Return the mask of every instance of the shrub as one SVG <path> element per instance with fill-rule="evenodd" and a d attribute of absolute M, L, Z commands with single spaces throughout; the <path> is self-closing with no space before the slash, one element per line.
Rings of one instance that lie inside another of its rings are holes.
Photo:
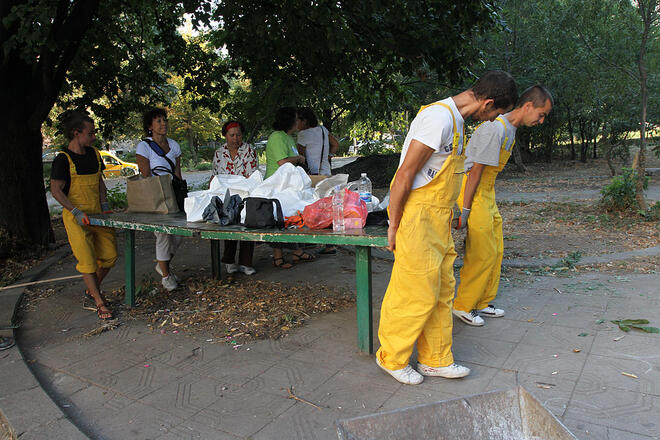
<path fill-rule="evenodd" d="M 111 188 L 107 190 L 107 200 L 112 210 L 125 209 L 127 206 L 127 201 L 125 188 L 118 186 L 117 187 Z"/>
<path fill-rule="evenodd" d="M 624 168 L 622 176 L 615 176 L 612 180 L 612 182 L 601 189 L 602 196 L 600 203 L 607 211 L 620 211 L 635 210 L 640 209 L 636 200 L 636 172 L 631 169 Z M 645 177 L 644 184 L 644 190 L 648 185 L 648 177 Z"/>
<path fill-rule="evenodd" d="M 212 169 L 212 164 L 211 162 L 203 161 L 195 165 L 194 168 L 197 171 L 207 171 Z"/>
<path fill-rule="evenodd" d="M 391 146 L 389 146 L 381 141 L 375 140 L 369 140 L 362 143 L 359 147 L 357 154 L 363 156 L 367 156 L 379 154 L 384 154 L 391 153 L 393 150 Z"/>

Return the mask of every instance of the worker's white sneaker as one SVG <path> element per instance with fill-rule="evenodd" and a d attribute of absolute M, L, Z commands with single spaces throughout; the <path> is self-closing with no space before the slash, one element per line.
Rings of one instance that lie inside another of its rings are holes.
<path fill-rule="evenodd" d="M 162 284 L 165 289 L 169 291 L 171 291 L 177 288 L 178 286 L 177 282 L 174 276 L 175 275 L 170 274 L 169 276 L 165 277 L 162 278 Z"/>
<path fill-rule="evenodd" d="M 452 312 L 454 315 L 464 322 L 469 325 L 476 326 L 483 326 L 486 322 L 481 318 L 476 310 L 473 310 L 469 312 L 464 312 L 459 310 L 453 309 Z"/>
<path fill-rule="evenodd" d="M 223 265 L 225 270 L 227 274 L 231 274 L 235 273 L 239 271 L 239 267 L 237 264 L 231 263 L 224 263 Z"/>
<path fill-rule="evenodd" d="M 496 318 L 504 316 L 505 313 L 504 310 L 496 308 L 492 305 L 489 304 L 488 306 L 482 309 L 478 310 L 478 313 L 482 316 L 487 317 L 491 317 Z"/>
<path fill-rule="evenodd" d="M 160 264 L 156 264 L 155 269 L 156 272 L 162 277 L 163 277 L 163 274 L 159 265 Z M 169 275 L 173 276 L 176 282 L 178 283 L 179 281 L 178 277 L 172 273 L 171 274 L 171 271 Z"/>
<path fill-rule="evenodd" d="M 388 369 L 381 365 L 378 358 L 376 358 L 376 362 L 379 367 L 393 377 L 398 381 L 402 383 L 407 384 L 415 385 L 420 383 L 424 380 L 423 376 L 416 371 L 409 365 L 402 369 L 396 370 L 392 370 Z"/>
<path fill-rule="evenodd" d="M 253 267 L 241 265 L 239 267 L 240 272 L 244 273 L 246 275 L 252 275 L 256 273 L 256 271 Z"/>
<path fill-rule="evenodd" d="M 434 376 L 448 378 L 461 378 L 466 376 L 470 373 L 470 369 L 468 368 L 454 363 L 448 366 L 444 367 L 431 367 L 421 363 L 417 363 L 417 371 L 425 376 Z"/>

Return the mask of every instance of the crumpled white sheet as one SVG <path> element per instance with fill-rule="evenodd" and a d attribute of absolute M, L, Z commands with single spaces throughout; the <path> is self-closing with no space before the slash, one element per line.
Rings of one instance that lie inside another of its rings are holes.
<path fill-rule="evenodd" d="M 251 197 L 276 198 L 280 201 L 284 216 L 290 216 L 295 215 L 297 211 L 303 211 L 304 207 L 319 199 L 311 185 L 311 180 L 304 170 L 290 163 L 286 163 L 267 179 L 263 180 L 260 173 L 256 171 L 247 179 L 241 176 L 231 175 L 218 175 L 213 178 L 209 190 L 197 191 L 189 194 L 184 203 L 184 208 L 188 222 L 196 222 L 203 221 L 202 213 L 214 195 L 223 199 L 227 190 L 232 194 L 239 194 L 242 198 Z M 241 221 L 244 221 L 245 211 L 241 212 Z"/>
<path fill-rule="evenodd" d="M 247 197 L 251 191 L 264 181 L 259 171 L 255 171 L 249 178 L 237 175 L 229 175 L 223 174 L 214 176 L 208 190 L 197 191 L 189 193 L 187 198 L 184 201 L 184 209 L 186 216 L 188 222 L 199 222 L 204 221 L 202 215 L 205 209 L 208 205 L 213 197 L 218 196 L 223 202 L 228 189 L 231 195 L 237 194 L 243 198 Z"/>

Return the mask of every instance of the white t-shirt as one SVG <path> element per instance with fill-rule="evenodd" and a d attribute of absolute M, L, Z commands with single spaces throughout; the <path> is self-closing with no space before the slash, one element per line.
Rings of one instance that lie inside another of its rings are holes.
<path fill-rule="evenodd" d="M 160 166 L 168 169 L 172 169 L 166 159 L 160 156 L 151 148 L 147 142 L 142 141 L 137 145 L 136 154 L 140 155 L 148 159 L 150 168 L 152 170 L 152 174 L 157 175 L 163 174 L 166 172 L 154 172 L 153 169 Z M 176 158 L 181 155 L 181 149 L 179 144 L 175 141 L 169 138 L 166 138 L 170 148 L 170 151 L 166 155 L 176 166 Z M 147 137 L 147 139 L 153 139 L 148 137 Z"/>
<path fill-rule="evenodd" d="M 318 126 L 299 131 L 297 138 L 297 144 L 306 147 L 305 154 L 308 167 L 310 173 L 314 174 L 331 175 L 331 168 L 328 160 L 329 146 L 329 132 L 324 126 Z M 319 163 L 322 165 L 319 172 Z M 323 150 L 323 158 L 320 157 Z"/>
<path fill-rule="evenodd" d="M 506 129 L 499 120 L 487 121 L 479 125 L 469 140 L 466 147 L 466 156 L 465 167 L 466 171 L 470 170 L 475 162 L 485 165 L 492 166 L 499 166 L 500 149 L 505 139 L 508 135 L 507 143 L 505 147 L 506 151 L 511 151 L 515 139 L 516 127 L 513 126 L 504 115 L 499 115 L 506 125 Z"/>
<path fill-rule="evenodd" d="M 416 175 L 413 182 L 413 189 L 421 187 L 431 181 L 440 170 L 448 156 L 452 154 L 453 132 L 452 115 L 446 107 L 439 105 L 431 105 L 418 113 L 411 124 L 410 129 L 405 140 L 400 160 L 399 167 L 403 163 L 410 143 L 414 139 L 435 150 L 427 161 Z M 449 105 L 452 110 L 456 124 L 456 128 L 460 135 L 458 154 L 462 154 L 463 142 L 463 129 L 464 121 L 452 98 L 447 98 L 438 102 Z"/>

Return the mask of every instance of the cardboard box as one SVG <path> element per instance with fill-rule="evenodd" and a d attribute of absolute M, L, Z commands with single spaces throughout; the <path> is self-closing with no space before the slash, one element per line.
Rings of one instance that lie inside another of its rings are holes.
<path fill-rule="evenodd" d="M 331 176 L 323 175 L 311 175 L 309 176 L 312 181 L 312 187 L 316 187 L 317 184 L 323 180 Z"/>

